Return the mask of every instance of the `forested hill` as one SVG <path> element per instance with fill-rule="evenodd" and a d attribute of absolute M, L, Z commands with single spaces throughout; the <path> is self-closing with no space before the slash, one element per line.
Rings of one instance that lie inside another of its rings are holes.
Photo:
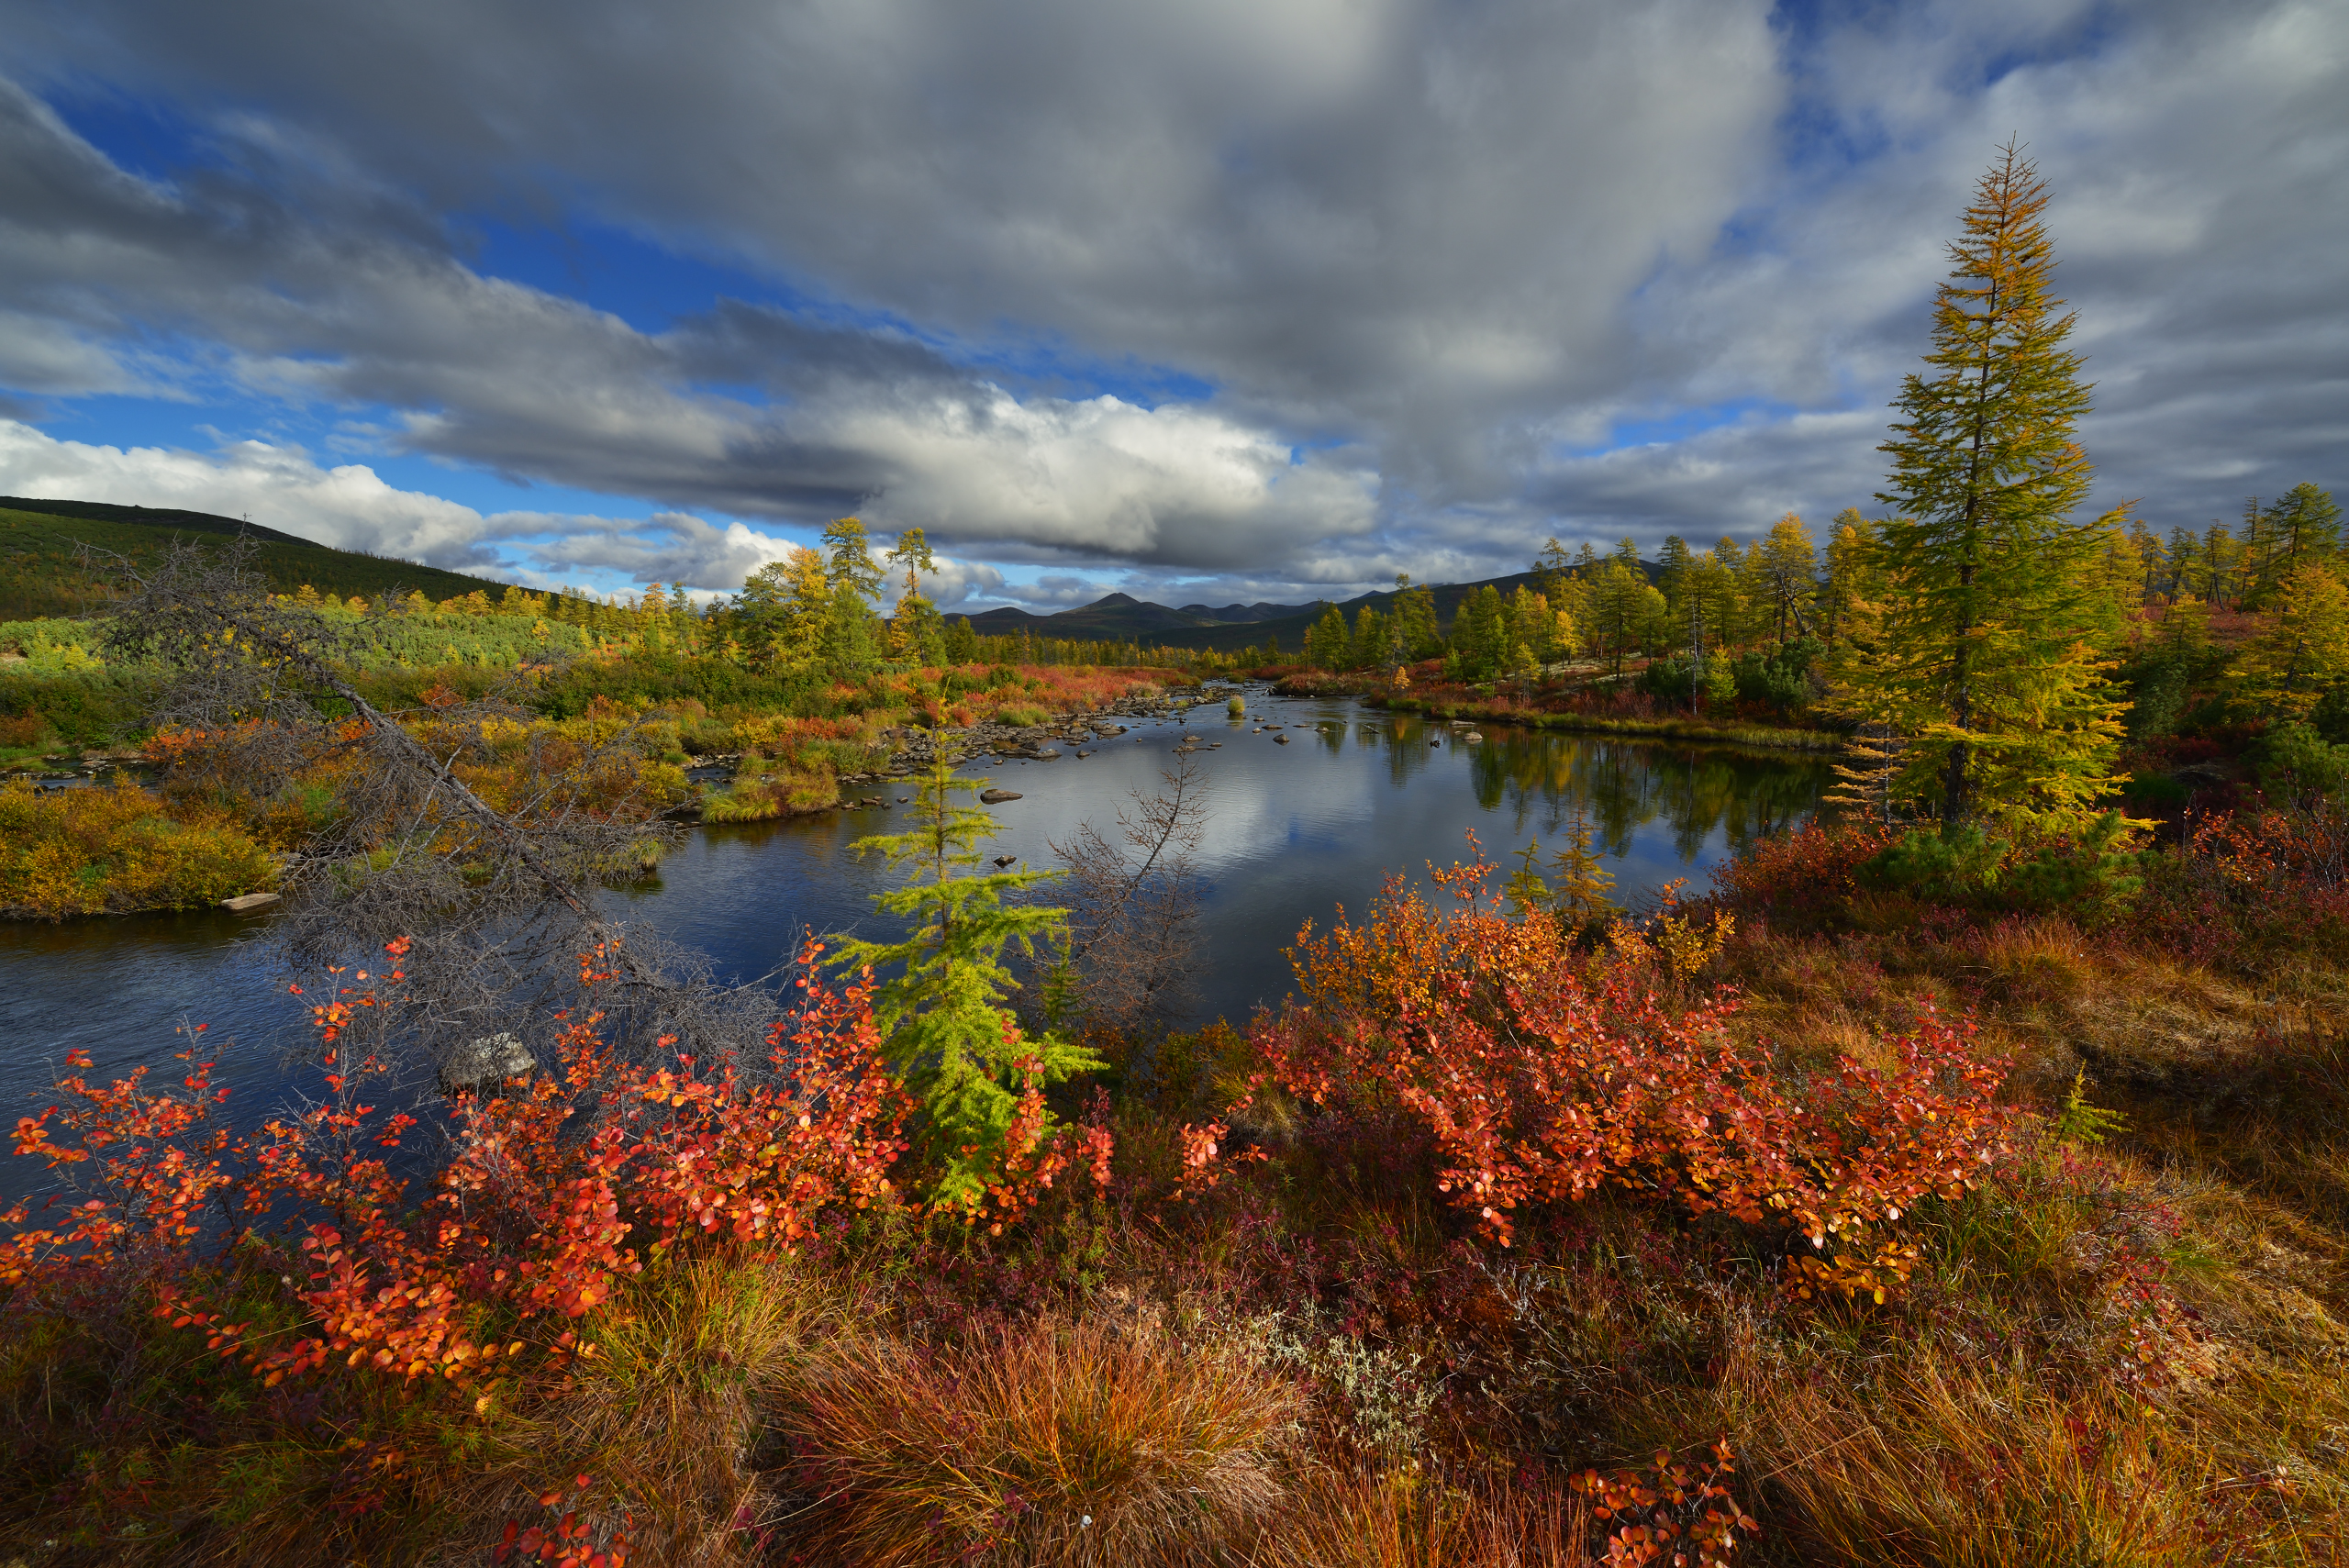
<path fill-rule="evenodd" d="M 242 532 L 260 542 L 254 563 L 278 591 L 293 592 L 305 584 L 338 598 L 421 592 L 436 601 L 505 586 L 493 581 L 407 562 L 322 546 L 288 533 L 202 512 L 65 500 L 0 497 L 0 621 L 82 614 L 102 606 L 107 595 L 76 559 L 77 545 L 86 544 L 137 561 L 155 559 L 173 535 L 216 543 Z"/>
<path fill-rule="evenodd" d="M 1291 606 L 1264 604 L 1212 609 L 1201 605 L 1177 610 L 1116 593 L 1088 605 L 1042 617 L 1009 606 L 970 616 L 974 629 L 985 636 L 1017 636 L 1027 630 L 1039 637 L 1123 640 L 1139 637 L 1150 645 L 1228 651 L 1263 646 L 1269 638 L 1289 651 L 1302 649 L 1306 631 L 1326 613 L 1330 601 Z M 1431 586 L 1441 625 L 1448 628 L 1460 605 L 1489 583 L 1506 598 L 1520 585 L 1540 589 L 1537 574 L 1528 572 L 1468 583 Z M 1351 623 L 1365 605 L 1390 614 L 1395 591 L 1376 591 L 1344 601 L 1338 606 Z M 1642 568 L 1653 581 L 1661 568 L 1642 561 Z"/>

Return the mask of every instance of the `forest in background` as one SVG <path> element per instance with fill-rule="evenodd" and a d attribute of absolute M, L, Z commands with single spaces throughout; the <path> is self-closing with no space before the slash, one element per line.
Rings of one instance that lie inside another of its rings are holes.
<path fill-rule="evenodd" d="M 1758 599 L 1751 550 L 1691 558 L 1665 586 L 1565 560 L 1546 589 L 1456 616 L 1444 647 L 1386 667 L 1415 612 L 1323 630 L 1301 680 L 1594 722 L 1747 703 L 1846 731 L 1845 817 L 1760 842 L 1702 888 L 1622 908 L 1586 831 L 1508 870 L 1475 860 L 1298 934 L 1292 996 L 1247 1020 L 1186 1019 L 1205 807 L 1192 758 L 1063 851 L 1065 877 L 988 866 L 989 820 L 941 751 L 898 831 L 860 844 L 896 867 L 899 941 L 810 946 L 782 994 L 738 991 L 599 915 L 589 894 L 658 851 L 676 753 L 787 722 L 793 746 L 859 744 L 876 712 L 930 733 L 1052 695 L 1088 702 L 1162 678 L 1135 665 L 953 659 L 955 627 L 922 608 L 918 538 L 877 560 L 850 520 L 714 617 L 638 605 L 637 635 L 725 640 L 424 668 L 363 652 L 402 617 L 468 613 L 269 593 L 245 555 L 179 550 L 121 573 L 93 661 L 106 681 L 139 679 L 161 786 L 246 830 L 275 812 L 299 843 L 279 940 L 315 1021 L 309 1098 L 256 1127 L 229 1118 L 199 1037 L 168 1074 L 74 1058 L 16 1143 L 52 1173 L 57 1200 L 9 1212 L 0 1247 L 0 1409 L 19 1462 L 0 1483 L 0 1545 L 33 1562 L 408 1562 L 1335 1564 L 2339 1562 L 2349 1513 L 2349 816 L 2331 725 L 2344 673 L 2338 556 L 2321 528 L 2148 548 L 2122 514 L 2083 519 L 2085 406 L 2034 172 L 2009 149 L 1966 210 L 1923 363 L 1896 402 L 1880 517 L 1837 597 L 1836 558 Z M 1785 705 L 1738 688 L 1811 639 Z M 684 688 L 788 694 L 759 717 Z M 2153 775 L 2187 793 L 2157 819 L 2132 804 Z"/>

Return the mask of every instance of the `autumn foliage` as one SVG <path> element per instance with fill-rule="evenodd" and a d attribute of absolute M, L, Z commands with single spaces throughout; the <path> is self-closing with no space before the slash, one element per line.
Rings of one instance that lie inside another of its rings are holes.
<path fill-rule="evenodd" d="M 1652 942 L 1629 936 L 1596 956 L 1578 953 L 1559 923 L 1542 912 L 1510 919 L 1474 902 L 1490 869 L 1478 864 L 1443 875 L 1468 906 L 1448 918 L 1399 882 L 1389 883 L 1368 918 L 1307 940 L 1297 956 L 1300 997 L 1251 1034 L 1268 1082 L 1304 1100 L 1365 1118 L 1392 1117 L 1426 1138 L 1439 1189 L 1506 1246 L 1526 1213 L 1615 1188 L 1648 1196 L 1690 1215 L 1716 1214 L 1790 1233 L 1809 1247 L 1795 1273 L 1806 1291 L 1816 1285 L 1877 1296 L 1907 1274 L 1915 1252 L 1894 1228 L 1925 1196 L 1956 1197 L 1981 1181 L 1999 1147 L 2004 1118 L 1993 1102 L 2004 1069 L 1976 1057 L 1968 1027 L 1925 1016 L 1909 1033 L 1883 1041 L 1874 1065 L 1839 1055 L 1825 1070 L 1795 1075 L 1731 1026 L 1739 1000 L 1726 988 L 1683 1008 L 1669 1004 L 1676 970 Z"/>
<path fill-rule="evenodd" d="M 665 1064 L 626 1065 L 603 1045 L 594 1014 L 570 1019 L 554 1044 L 560 1071 L 455 1102 L 456 1149 L 419 1206 L 389 1162 L 417 1119 L 365 1103 L 385 1064 L 345 1038 L 403 983 L 399 940 L 383 974 L 359 971 L 314 1011 L 325 1100 L 236 1139 L 220 1125 L 210 1062 L 194 1062 L 177 1091 L 157 1095 L 144 1086 L 144 1069 L 107 1084 L 90 1083 L 78 1058 L 60 1105 L 18 1123 L 17 1148 L 61 1171 L 91 1168 L 61 1222 L 34 1227 L 24 1204 L 2 1218 L 17 1231 L 0 1250 L 0 1280 L 17 1284 L 138 1261 L 155 1277 L 156 1315 L 206 1332 L 208 1349 L 239 1360 L 271 1387 L 291 1376 L 353 1370 L 462 1393 L 481 1415 L 518 1379 L 593 1351 L 570 1327 L 655 1259 L 689 1241 L 776 1251 L 797 1247 L 825 1210 L 888 1202 L 906 1101 L 883 1067 L 863 985 L 832 990 L 804 974 L 802 1010 L 773 1029 L 763 1071 L 675 1055 Z M 306 1277 L 287 1282 L 295 1326 L 232 1318 L 187 1269 L 213 1205 L 218 1229 L 257 1241 L 294 1242 Z"/>
<path fill-rule="evenodd" d="M 145 908 L 199 906 L 273 884 L 277 872 L 264 847 L 225 811 L 166 812 L 162 803 L 127 782 L 109 788 L 39 789 L 20 778 L 0 786 L 0 913 L 51 918 Z"/>

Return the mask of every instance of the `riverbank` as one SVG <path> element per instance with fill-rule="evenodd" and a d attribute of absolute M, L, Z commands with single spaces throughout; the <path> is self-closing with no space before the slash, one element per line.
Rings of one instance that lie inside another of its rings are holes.
<path fill-rule="evenodd" d="M 1782 726 L 1708 723 L 1700 719 L 1638 717 L 1532 711 L 1496 703 L 1428 701 L 1411 697 L 1382 697 L 1373 695 L 1364 700 L 1393 711 L 1418 712 L 1442 720 L 1462 720 L 1574 733 L 1814 753 L 1841 753 L 1848 741 L 1839 731 Z"/>
<path fill-rule="evenodd" d="M 1404 673 L 1411 684 L 1399 688 L 1391 678 L 1363 673 L 1337 673 L 1284 666 L 1256 671 L 1280 696 L 1348 695 L 1392 711 L 1422 713 L 1433 718 L 1643 740 L 1824 754 L 1840 753 L 1848 743 L 1846 732 L 1829 726 L 1793 722 L 1755 703 L 1737 704 L 1732 717 L 1687 717 L 1656 710 L 1656 700 L 1633 689 L 1630 676 L 1604 676 L 1594 663 L 1554 666 L 1542 679 L 1506 696 L 1495 686 L 1470 687 L 1436 684 L 1441 663 L 1429 661 Z"/>

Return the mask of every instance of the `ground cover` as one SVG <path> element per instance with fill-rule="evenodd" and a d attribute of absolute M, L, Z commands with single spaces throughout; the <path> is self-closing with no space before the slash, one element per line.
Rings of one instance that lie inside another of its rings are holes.
<path fill-rule="evenodd" d="M 1300 939 L 1298 996 L 1281 1013 L 1193 1034 L 1087 1036 L 1112 1071 L 1056 1098 L 1063 1133 L 1114 1146 L 1108 1166 L 1015 1159 L 974 1218 L 925 1209 L 918 1106 L 875 1071 L 867 998 L 809 972 L 773 1081 L 686 1061 L 630 1065 L 600 1051 L 591 1014 L 557 1023 L 555 1071 L 462 1107 L 454 1161 L 405 1195 L 373 1163 L 367 1026 L 400 978 L 399 954 L 320 1006 L 322 1069 L 353 1086 L 324 1146 L 285 1129 L 258 1150 L 205 1132 L 208 1079 L 161 1092 L 80 1071 L 19 1146 L 100 1181 L 68 1223 L 22 1213 L 6 1324 L 17 1551 L 56 1540 L 47 1562 L 456 1555 L 509 1546 L 673 1561 L 1572 1563 L 1656 1544 L 1698 1562 L 2335 1562 L 2349 1502 L 2349 1200 L 2338 1006 L 2349 983 L 2348 823 L 2335 808 L 2208 822 L 2108 903 L 1917 894 L 1881 882 L 1882 831 L 1807 831 L 1742 861 L 1714 895 L 1613 923 L 1553 913 L 1542 888 L 1466 867 L 1448 911 L 1396 893 L 1363 919 Z M 250 1230 L 227 1249 L 205 1206 L 217 1192 Z M 417 1201 L 464 1214 L 462 1233 L 413 1229 Z M 345 1218 L 261 1215 L 272 1194 Z"/>

